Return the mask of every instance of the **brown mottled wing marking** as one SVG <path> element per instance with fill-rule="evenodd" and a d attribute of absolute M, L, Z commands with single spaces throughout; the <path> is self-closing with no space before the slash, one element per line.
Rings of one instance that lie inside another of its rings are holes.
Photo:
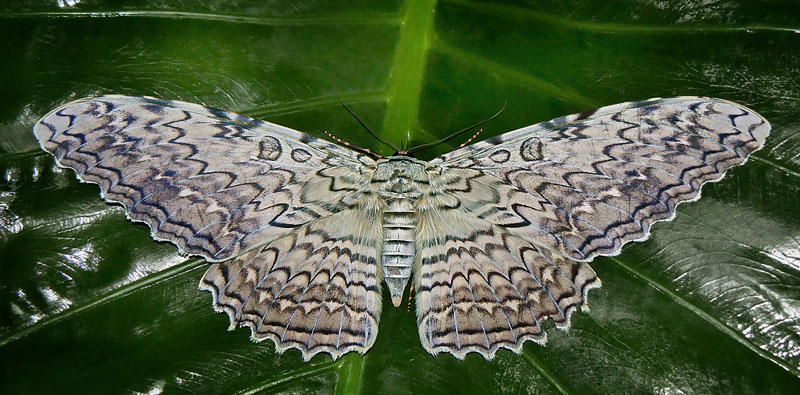
<path fill-rule="evenodd" d="M 302 227 L 257 249 L 249 251 L 234 259 L 213 265 L 201 280 L 201 288 L 211 291 L 215 297 L 215 310 L 227 312 L 231 321 L 231 327 L 237 324 L 251 328 L 254 340 L 273 339 L 279 352 L 289 348 L 298 348 L 306 360 L 320 352 L 327 352 L 335 358 L 350 351 L 364 352 L 372 346 L 376 338 L 381 308 L 379 290 L 380 278 L 376 259 L 381 223 L 370 222 L 361 210 L 345 210 Z"/>
<path fill-rule="evenodd" d="M 211 261 L 223 261 L 277 236 L 290 229 L 340 210 L 359 197 L 357 192 L 341 192 L 324 201 L 301 201 L 303 184 L 317 175 L 320 170 L 343 167 L 355 172 L 363 160 L 372 161 L 345 149 L 286 128 L 234 114 L 187 103 L 148 98 L 119 96 L 103 96 L 69 103 L 49 113 L 33 129 L 43 148 L 54 156 L 59 165 L 74 169 L 81 180 L 99 184 L 104 199 L 123 204 L 129 218 L 149 225 L 155 239 L 170 241 L 189 254 L 202 256 Z"/>
<path fill-rule="evenodd" d="M 518 351 L 524 340 L 544 341 L 539 323 L 548 316 L 564 327 L 572 310 L 585 304 L 585 290 L 600 284 L 586 262 L 596 256 L 617 254 L 626 242 L 647 239 L 652 223 L 673 218 L 677 204 L 699 198 L 702 184 L 721 179 L 728 168 L 743 163 L 750 154 L 761 147 L 770 129 L 769 122 L 751 110 L 724 100 L 693 97 L 680 97 L 619 104 L 565 117 L 520 129 L 446 154 L 430 162 L 437 175 L 431 182 L 430 198 L 422 203 L 419 231 L 420 263 L 416 272 L 420 334 L 424 347 L 432 353 L 446 351 L 460 357 L 473 350 L 491 358 L 498 346 Z"/>
<path fill-rule="evenodd" d="M 297 347 L 306 359 L 322 351 L 337 357 L 349 351 L 366 352 L 375 341 L 379 319 L 381 270 L 376 262 L 382 251 L 384 238 L 417 251 L 414 270 L 419 331 L 423 347 L 431 353 L 448 352 L 460 358 L 473 351 L 491 359 L 500 347 L 518 351 L 526 340 L 545 342 L 542 321 L 551 317 L 559 327 L 567 328 L 573 310 L 586 306 L 586 291 L 601 284 L 587 262 L 597 255 L 615 255 L 626 242 L 645 239 L 653 222 L 672 218 L 678 203 L 698 198 L 702 183 L 719 180 L 728 168 L 742 163 L 764 143 L 770 125 L 753 111 L 725 100 L 685 97 L 618 104 L 523 128 L 442 156 L 429 163 L 393 158 L 382 175 L 373 159 L 281 126 L 192 104 L 148 98 L 105 96 L 68 103 L 45 116 L 34 128 L 35 136 L 60 166 L 74 169 L 81 180 L 98 184 L 104 199 L 123 204 L 130 219 L 150 225 L 154 239 L 170 241 L 183 251 L 214 261 L 199 286 L 212 292 L 215 310 L 227 312 L 232 325 L 250 326 L 254 340 L 272 339 L 279 351 Z M 399 275 L 405 281 L 411 256 L 406 254 Z M 383 215 L 389 207 L 393 217 Z"/>
<path fill-rule="evenodd" d="M 468 352 L 478 352 L 491 360 L 499 348 L 508 348 L 518 352 L 525 341 L 530 340 L 543 344 L 547 337 L 541 326 L 542 321 L 549 317 L 553 318 L 558 327 L 568 328 L 571 312 L 580 306 L 585 307 L 585 296 L 589 289 L 600 286 L 600 281 L 587 263 L 570 260 L 512 234 L 484 220 L 466 217 L 454 211 L 436 210 L 423 217 L 431 231 L 419 240 L 422 258 L 415 277 L 419 333 L 423 347 L 431 353 L 448 352 L 462 360 Z M 437 232 L 447 232 L 447 238 L 436 237 Z"/>
<path fill-rule="evenodd" d="M 261 325 L 252 325 L 254 338 L 272 337 L 280 348 L 299 347 L 306 357 L 322 350 L 336 356 L 351 350 L 365 352 L 375 339 L 379 309 L 376 279 L 376 238 L 363 225 L 366 213 L 359 205 L 364 200 L 362 170 L 374 166 L 374 160 L 335 145 L 280 126 L 235 114 L 187 103 L 149 98 L 114 95 L 78 100 L 51 111 L 33 129 L 43 149 L 52 154 L 60 166 L 74 169 L 82 181 L 99 184 L 104 200 L 121 203 L 130 219 L 148 224 L 155 239 L 173 242 L 181 251 L 221 263 L 211 268 L 202 287 L 213 290 L 216 309 L 227 309 L 229 295 L 258 294 L 262 300 L 252 298 L 244 313 L 232 318 L 232 322 L 253 323 L 252 313 L 265 311 Z M 270 286 L 281 286 L 277 309 L 247 282 L 215 283 L 222 271 L 243 263 L 254 273 L 275 273 L 264 278 Z M 333 218 L 340 218 L 349 212 L 353 231 L 362 232 L 349 243 L 332 241 L 331 237 L 352 237 L 345 233 L 327 230 Z M 341 329 L 349 331 L 335 343 L 330 342 L 328 315 L 345 311 Z M 318 296 L 319 282 L 331 280 L 330 293 Z M 320 328 L 308 334 L 307 348 L 300 347 L 303 328 Z M 276 336 L 276 326 L 286 325 L 286 332 Z M 345 284 L 338 284 L 337 274 L 345 277 Z M 327 307 L 321 310 L 314 305 L 321 303 Z M 313 282 L 305 273 L 314 273 Z M 336 303 L 346 308 L 336 310 Z"/>

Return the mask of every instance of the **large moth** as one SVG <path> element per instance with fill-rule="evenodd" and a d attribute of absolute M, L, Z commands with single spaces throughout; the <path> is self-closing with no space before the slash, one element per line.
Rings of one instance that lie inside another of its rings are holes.
<path fill-rule="evenodd" d="M 703 183 L 721 179 L 728 168 L 744 163 L 750 154 L 761 147 L 771 128 L 768 122 L 752 110 L 725 100 L 695 97 L 656 99 L 618 104 L 521 128 L 440 156 L 428 162 L 403 155 L 375 157 L 274 124 L 194 104 L 143 97 L 111 95 L 78 100 L 51 111 L 33 129 L 43 149 L 54 155 L 57 165 L 74 169 L 81 180 L 98 184 L 104 200 L 122 204 L 130 220 L 147 223 L 154 239 L 173 242 L 183 253 L 204 257 L 211 265 L 199 286 L 212 293 L 214 309 L 228 314 L 232 326 L 249 326 L 254 340 L 272 339 L 279 351 L 296 347 L 306 359 L 324 351 L 335 358 L 350 351 L 365 353 L 375 342 L 381 310 L 382 282 L 397 307 L 410 280 L 413 284 L 420 341 L 429 353 L 448 352 L 460 359 L 472 351 L 491 359 L 500 347 L 519 352 L 525 341 L 545 342 L 542 322 L 550 317 L 558 327 L 567 328 L 573 311 L 586 305 L 587 291 L 601 284 L 588 262 L 597 256 L 618 254 L 625 243 L 647 239 L 652 223 L 673 218 L 677 204 L 699 198 Z"/>

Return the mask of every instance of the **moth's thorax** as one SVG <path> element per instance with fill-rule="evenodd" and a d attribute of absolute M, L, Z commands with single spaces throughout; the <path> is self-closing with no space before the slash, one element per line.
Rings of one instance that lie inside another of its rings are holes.
<path fill-rule="evenodd" d="M 384 184 L 377 191 L 379 196 L 384 199 L 411 199 L 415 200 L 420 197 L 419 187 L 419 183 L 428 183 L 428 175 L 426 171 L 427 163 L 410 157 L 392 156 L 387 158 L 379 160 L 376 165 L 376 169 L 372 181 L 373 184 Z"/>
<path fill-rule="evenodd" d="M 402 177 L 402 178 L 418 180 L 426 179 L 427 175 L 425 170 L 428 165 L 427 162 L 421 161 L 414 158 L 401 156 L 391 156 L 391 157 L 379 159 L 376 164 L 374 176 L 376 179 L 393 180 Z"/>

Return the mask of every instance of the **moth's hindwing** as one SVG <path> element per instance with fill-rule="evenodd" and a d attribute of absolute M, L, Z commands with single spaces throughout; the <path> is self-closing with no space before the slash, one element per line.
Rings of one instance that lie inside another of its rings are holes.
<path fill-rule="evenodd" d="M 349 351 L 366 352 L 375 342 L 381 308 L 379 291 L 380 279 L 379 267 L 376 262 L 380 223 L 369 222 L 359 210 L 345 210 L 306 225 L 280 238 L 231 260 L 212 265 L 201 281 L 201 288 L 211 291 L 214 296 L 216 310 L 226 312 L 232 324 L 237 323 L 249 327 L 255 340 L 272 339 L 279 351 L 289 348 L 298 348 L 306 360 L 320 352 L 328 352 L 334 359 Z"/>

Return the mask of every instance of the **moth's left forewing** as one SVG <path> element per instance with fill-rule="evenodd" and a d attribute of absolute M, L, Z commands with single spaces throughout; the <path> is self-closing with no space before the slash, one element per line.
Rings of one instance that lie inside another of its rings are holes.
<path fill-rule="evenodd" d="M 426 223 L 439 216 L 446 237 L 422 237 L 421 265 L 417 273 L 420 335 L 429 352 L 448 351 L 459 357 L 472 350 L 491 358 L 497 346 L 518 350 L 519 346 L 508 339 L 493 341 L 492 334 L 518 335 L 516 328 L 530 325 L 516 308 L 527 305 L 536 328 L 541 320 L 549 317 L 562 324 L 569 321 L 569 313 L 577 306 L 585 306 L 587 290 L 600 284 L 586 262 L 597 255 L 616 255 L 626 242 L 647 239 L 652 223 L 673 218 L 677 204 L 699 198 L 703 183 L 721 180 L 728 168 L 744 163 L 750 154 L 762 146 L 770 129 L 768 121 L 750 109 L 725 100 L 694 97 L 681 97 L 624 103 L 559 118 L 513 131 L 440 156 L 429 163 L 440 177 L 441 201 L 457 201 L 458 205 L 439 205 L 420 221 Z M 507 322 L 504 328 L 480 319 L 494 315 L 493 305 L 502 306 Z M 541 341 L 544 336 L 535 329 L 523 333 L 522 338 Z M 473 229 L 469 231 L 449 223 L 470 223 Z M 459 335 L 459 323 L 473 325 Z"/>

